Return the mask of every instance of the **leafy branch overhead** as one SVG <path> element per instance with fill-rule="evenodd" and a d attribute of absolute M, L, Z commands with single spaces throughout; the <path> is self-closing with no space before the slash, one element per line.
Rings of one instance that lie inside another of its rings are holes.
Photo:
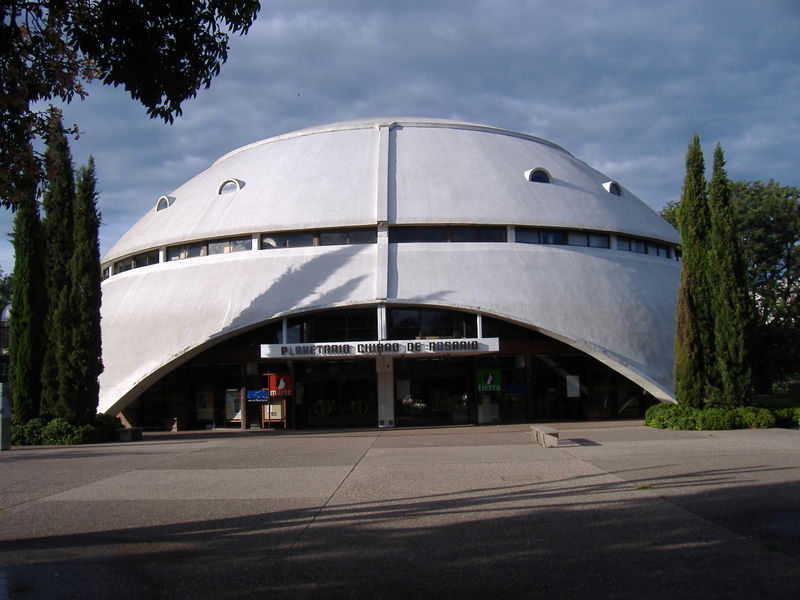
<path fill-rule="evenodd" d="M 25 149 L 34 139 L 45 135 L 49 118 L 47 104 L 53 101 L 69 102 L 86 96 L 86 84 L 98 78 L 106 85 L 121 86 L 145 107 L 151 118 L 159 118 L 169 123 L 182 113 L 182 102 L 194 97 L 200 88 L 207 88 L 227 59 L 229 34 L 246 34 L 261 8 L 259 0 L 57 0 L 42 2 L 6 0 L 0 3 L 0 179 L 0 201 L 7 206 L 16 207 L 17 184 L 21 176 L 41 175 L 41 156 L 30 158 L 30 151 Z M 66 131 L 76 133 L 78 128 L 73 126 Z"/>

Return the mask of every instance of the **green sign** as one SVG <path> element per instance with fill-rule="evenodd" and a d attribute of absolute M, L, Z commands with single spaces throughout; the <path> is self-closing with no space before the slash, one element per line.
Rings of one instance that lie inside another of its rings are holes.
<path fill-rule="evenodd" d="M 501 371 L 498 369 L 480 369 L 476 371 L 476 378 L 477 388 L 479 392 L 501 391 Z"/>

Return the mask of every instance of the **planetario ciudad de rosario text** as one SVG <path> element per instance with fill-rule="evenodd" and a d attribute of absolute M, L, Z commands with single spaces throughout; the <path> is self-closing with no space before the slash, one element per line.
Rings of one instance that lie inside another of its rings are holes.
<path fill-rule="evenodd" d="M 537 420 L 606 418 L 638 415 L 654 401 L 675 401 L 672 382 L 675 297 L 680 269 L 678 233 L 627 189 L 551 142 L 525 134 L 481 125 L 438 119 L 388 117 L 334 123 L 277 136 L 233 150 L 155 204 L 103 257 L 101 411 L 119 415 L 131 426 L 197 428 L 224 427 L 393 427 L 422 425 L 522 423 Z"/>

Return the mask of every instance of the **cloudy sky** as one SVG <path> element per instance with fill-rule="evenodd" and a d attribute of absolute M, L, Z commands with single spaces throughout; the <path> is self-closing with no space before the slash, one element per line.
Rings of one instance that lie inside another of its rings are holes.
<path fill-rule="evenodd" d="M 228 151 L 251 142 L 309 126 L 351 118 L 393 115 L 451 118 L 505 128 L 549 139 L 624 185 L 656 210 L 680 195 L 686 147 L 693 133 L 699 133 L 708 159 L 718 141 L 726 152 L 730 178 L 773 180 L 800 187 L 800 1 L 796 0 L 591 0 L 263 0 L 259 18 L 246 36 L 232 38 L 229 60 L 209 90 L 184 105 L 184 113 L 172 126 L 153 120 L 122 90 L 93 84 L 87 99 L 65 109 L 65 122 L 78 124 L 84 133 L 72 146 L 74 160 L 81 165 L 91 153 L 97 161 L 102 218 L 101 243 L 104 252 L 163 195 L 168 194 Z M 0 267 L 7 272 L 13 267 L 13 252 L 5 236 L 0 244 Z M 0 224 L 7 233 L 11 228 L 11 215 L 4 210 Z"/>

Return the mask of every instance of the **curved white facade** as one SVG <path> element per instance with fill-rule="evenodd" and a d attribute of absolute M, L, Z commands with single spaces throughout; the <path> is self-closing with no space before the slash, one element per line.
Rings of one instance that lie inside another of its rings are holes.
<path fill-rule="evenodd" d="M 351 306 L 413 305 L 455 309 L 498 318 L 547 334 L 599 360 L 661 400 L 672 400 L 674 305 L 680 265 L 671 251 L 679 242 L 677 232 L 621 184 L 620 195 L 607 192 L 609 178 L 552 143 L 529 136 L 484 126 L 439 120 L 388 118 L 335 123 L 264 140 L 229 153 L 169 195 L 136 223 L 102 259 L 109 271 L 134 256 L 149 255 L 154 264 L 114 274 L 104 281 L 102 315 L 104 372 L 101 376 L 100 411 L 119 412 L 161 376 L 218 342 L 269 321 L 301 312 Z M 445 225 L 501 226 L 507 232 L 506 242 L 434 243 L 390 243 L 388 233 L 396 225 Z M 376 243 L 259 250 L 261 234 L 349 228 L 376 228 Z M 591 233 L 608 239 L 608 247 L 515 242 L 525 228 Z M 169 261 L 173 247 L 193 242 L 251 237 L 251 250 Z M 620 239 L 649 244 L 652 254 L 617 249 Z M 550 183 L 529 182 L 524 173 L 539 168 L 550 174 Z M 226 180 L 235 191 L 219 194 Z"/>

